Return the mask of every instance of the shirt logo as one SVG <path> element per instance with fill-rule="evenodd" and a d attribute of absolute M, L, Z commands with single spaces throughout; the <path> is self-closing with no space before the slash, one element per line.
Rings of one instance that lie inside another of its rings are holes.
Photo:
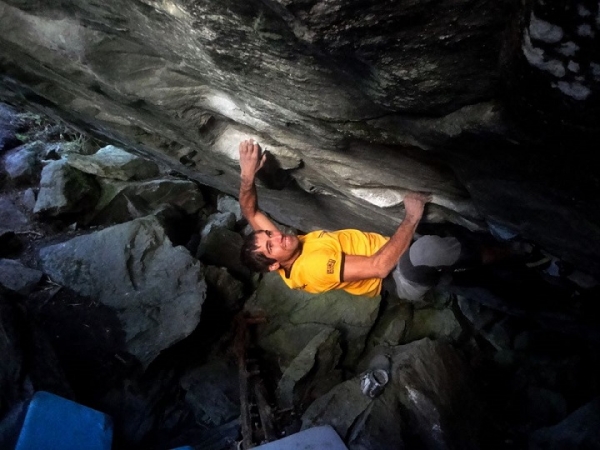
<path fill-rule="evenodd" d="M 327 263 L 327 274 L 334 274 L 334 269 L 336 261 L 337 260 L 329 259 Z"/>
<path fill-rule="evenodd" d="M 307 286 L 307 284 L 303 284 L 303 285 L 293 287 L 293 289 L 298 290 L 304 290 Z"/>

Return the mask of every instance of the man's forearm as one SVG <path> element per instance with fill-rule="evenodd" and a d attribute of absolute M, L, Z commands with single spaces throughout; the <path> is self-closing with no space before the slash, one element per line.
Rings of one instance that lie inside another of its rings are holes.
<path fill-rule="evenodd" d="M 242 174 L 240 180 L 240 190 L 239 201 L 242 215 L 248 219 L 252 218 L 258 210 L 258 205 L 256 185 L 255 186 L 254 176 Z"/>
<path fill-rule="evenodd" d="M 383 278 L 389 274 L 396 265 L 401 255 L 410 247 L 415 231 L 420 220 L 421 216 L 407 216 L 387 243 L 376 252 L 373 256 L 374 263 L 380 272 L 380 277 Z"/>

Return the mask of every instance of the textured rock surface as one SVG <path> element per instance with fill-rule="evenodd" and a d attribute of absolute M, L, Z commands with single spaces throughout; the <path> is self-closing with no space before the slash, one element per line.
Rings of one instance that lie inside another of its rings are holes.
<path fill-rule="evenodd" d="M 43 168 L 40 184 L 40 190 L 33 211 L 38 214 L 57 216 L 63 214 L 84 212 L 94 206 L 100 195 L 100 190 L 96 182 L 91 176 L 71 167 L 64 159 L 51 162 Z"/>
<path fill-rule="evenodd" d="M 460 448 L 465 449 L 477 449 L 486 447 L 482 444 L 484 417 L 480 416 L 484 407 L 476 400 L 474 387 L 465 363 L 454 349 L 441 343 L 424 339 L 405 345 L 376 350 L 374 354 L 384 351 L 390 355 L 391 363 L 390 380 L 381 395 L 372 400 L 360 392 L 360 381 L 358 377 L 347 381 L 337 386 L 310 406 L 302 417 L 303 428 L 326 424 L 332 425 L 344 439 L 350 449 L 381 450 L 405 448 L 438 449 Z"/>
<path fill-rule="evenodd" d="M 39 176 L 41 169 L 40 156 L 44 148 L 44 144 L 39 141 L 21 146 L 9 152 L 4 159 L 4 169 L 12 180 L 19 183 L 28 183 L 33 184 Z"/>
<path fill-rule="evenodd" d="M 298 406 L 302 409 L 314 400 L 328 391 L 342 380 L 341 371 L 335 369 L 342 353 L 339 342 L 341 333 L 332 328 L 325 328 L 313 338 L 284 371 L 278 384 L 276 394 L 280 408 L 284 409 Z"/>
<path fill-rule="evenodd" d="M 87 220 L 95 224 L 112 224 L 124 222 L 156 212 L 167 205 L 175 206 L 187 214 L 195 214 L 204 204 L 204 199 L 197 185 L 191 181 L 183 180 L 176 180 L 162 179 L 148 181 L 126 182 L 107 180 L 100 180 L 101 194 L 94 211 Z"/>
<path fill-rule="evenodd" d="M 81 155 L 74 153 L 67 155 L 67 161 L 73 167 L 83 172 L 102 177 L 115 179 L 124 181 L 133 180 L 143 180 L 157 175 L 159 171 L 158 166 L 153 162 L 127 152 L 115 146 L 109 145 L 99 150 L 94 155 Z"/>
<path fill-rule="evenodd" d="M 595 195 L 600 182 L 591 169 L 597 162 L 599 59 L 597 3 L 587 0 L 557 4 L 533 0 L 527 2 L 454 0 L 409 2 L 319 0 L 181 1 L 72 1 L 46 3 L 35 0 L 4 0 L 0 2 L 0 48 L 1 98 L 37 103 L 102 136 L 171 164 L 178 171 L 230 194 L 236 194 L 237 176 L 236 148 L 240 138 L 257 138 L 274 156 L 264 172 L 260 206 L 279 221 L 303 230 L 351 227 L 391 233 L 402 216 L 401 200 L 407 189 L 429 190 L 435 195 L 426 220 L 447 220 L 477 229 L 485 228 L 484 218 L 500 222 L 587 271 L 600 273 L 597 255 L 600 248 L 599 212 Z"/>
<path fill-rule="evenodd" d="M 292 360 L 297 357 L 313 338 L 324 329 L 333 328 L 340 330 L 345 351 L 345 359 L 342 364 L 352 365 L 364 349 L 366 338 L 375 321 L 379 308 L 380 298 L 357 297 L 340 290 L 318 295 L 314 295 L 299 291 L 289 290 L 277 273 L 269 273 L 263 279 L 254 299 L 246 303 L 246 309 L 252 312 L 263 312 L 267 317 L 269 322 L 260 330 L 259 345 L 277 356 L 281 369 L 286 369 Z"/>
<path fill-rule="evenodd" d="M 18 261 L 7 259 L 0 259 L 0 286 L 24 295 L 30 293 L 40 281 L 43 275 L 43 273 L 37 270 L 26 267 Z"/>
<path fill-rule="evenodd" d="M 65 285 L 82 295 L 89 296 L 116 310 L 126 334 L 127 349 L 145 365 L 149 364 L 161 351 L 190 334 L 198 324 L 206 287 L 199 262 L 195 260 L 181 247 L 173 247 L 162 227 L 155 218 L 149 217 L 118 225 L 59 244 L 43 248 L 40 252 L 43 269 L 55 282 Z"/>

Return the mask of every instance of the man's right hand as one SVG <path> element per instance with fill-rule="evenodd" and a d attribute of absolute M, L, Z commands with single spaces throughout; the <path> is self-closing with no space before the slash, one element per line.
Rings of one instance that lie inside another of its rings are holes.
<path fill-rule="evenodd" d="M 403 201 L 406 213 L 405 219 L 416 220 L 420 220 L 423 214 L 425 204 L 431 200 L 431 194 L 419 192 L 410 192 L 406 194 Z"/>
<path fill-rule="evenodd" d="M 239 147 L 239 159 L 241 170 L 241 177 L 250 180 L 254 180 L 255 175 L 262 167 L 266 160 L 266 153 L 262 152 L 260 146 L 251 139 L 240 142 Z"/>

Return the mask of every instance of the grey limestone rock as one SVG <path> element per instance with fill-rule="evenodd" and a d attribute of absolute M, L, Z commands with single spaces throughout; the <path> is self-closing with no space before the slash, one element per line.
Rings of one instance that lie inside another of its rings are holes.
<path fill-rule="evenodd" d="M 33 212 L 39 214 L 54 216 L 70 213 L 82 212 L 91 209 L 97 201 L 100 195 L 100 190 L 96 182 L 91 176 L 71 167 L 64 159 L 50 162 L 43 168 L 40 188 Z"/>
<path fill-rule="evenodd" d="M 344 440 L 350 450 L 389 450 L 403 448 L 419 448 L 430 450 L 457 448 L 476 450 L 482 448 L 485 421 L 483 413 L 485 407 L 477 398 L 474 388 L 474 379 L 457 351 L 448 345 L 425 339 L 405 345 L 376 348 L 362 360 L 360 367 L 366 369 L 373 355 L 384 353 L 388 355 L 391 361 L 390 380 L 378 397 L 371 399 L 361 393 L 359 376 L 337 386 L 310 406 L 302 417 L 303 428 L 326 424 L 332 425 Z"/>
<path fill-rule="evenodd" d="M 370 298 L 351 295 L 342 290 L 332 291 L 317 295 L 289 289 L 277 273 L 270 273 L 264 276 L 254 298 L 247 302 L 245 310 L 265 313 L 268 319 L 267 324 L 259 332 L 259 345 L 277 356 L 281 369 L 285 370 L 289 365 L 317 334 L 326 329 L 334 328 L 340 331 L 342 336 L 342 345 L 346 350 L 342 364 L 349 366 L 356 362 L 365 347 L 366 338 L 375 322 L 379 310 L 380 298 Z"/>
<path fill-rule="evenodd" d="M 230 212 L 235 214 L 236 220 L 239 221 L 243 219 L 239 202 L 234 198 L 230 196 L 226 195 L 220 194 L 217 199 L 217 208 L 219 212 L 224 213 Z"/>
<path fill-rule="evenodd" d="M 24 295 L 30 293 L 42 279 L 43 273 L 37 270 L 26 267 L 18 261 L 9 259 L 0 259 L 0 284 L 7 289 Z"/>
<path fill-rule="evenodd" d="M 196 257 L 207 264 L 216 266 L 225 267 L 230 270 L 232 274 L 241 279 L 250 279 L 251 273 L 247 267 L 241 263 L 240 256 L 240 252 L 243 241 L 242 237 L 237 233 L 228 229 L 219 227 L 213 227 L 208 234 L 202 237 L 197 252 Z"/>
<path fill-rule="evenodd" d="M 27 217 L 13 201 L 6 197 L 0 197 L 0 211 L 3 211 L 0 215 L 0 229 L 9 230 L 14 232 L 26 230 L 30 228 L 30 224 Z"/>
<path fill-rule="evenodd" d="M 342 380 L 340 371 L 336 369 L 342 353 L 340 346 L 340 332 L 333 328 L 325 328 L 315 336 L 290 364 L 283 373 L 277 387 L 276 393 L 280 408 L 285 409 L 293 408 L 295 406 L 301 408 L 327 392 Z"/>
<path fill-rule="evenodd" d="M 25 144 L 10 151 L 4 158 L 4 168 L 12 180 L 19 183 L 34 183 L 39 176 L 42 166 L 40 160 L 40 156 L 44 149 L 44 143 L 40 141 L 36 141 L 29 144 Z"/>
<path fill-rule="evenodd" d="M 121 223 L 155 213 L 167 206 L 175 207 L 184 213 L 191 214 L 196 214 L 205 203 L 201 192 L 193 181 L 164 179 L 145 181 L 132 181 L 128 182 L 100 179 L 101 194 L 93 212 L 87 216 L 86 222 L 96 224 L 112 224 Z"/>
<path fill-rule="evenodd" d="M 91 234 L 77 237 L 62 243 L 40 249 L 40 259 L 44 270 L 54 281 L 70 288 L 82 295 L 89 296 L 114 309 L 122 322 L 127 349 L 145 365 L 149 364 L 160 352 L 187 336 L 196 328 L 200 319 L 201 308 L 205 298 L 206 286 L 203 278 L 201 264 L 182 247 L 173 247 L 164 230 L 155 217 L 147 217 L 111 227 Z"/>
<path fill-rule="evenodd" d="M 152 161 L 130 153 L 111 145 L 102 148 L 92 155 L 67 154 L 67 159 L 68 163 L 75 168 L 83 172 L 102 177 L 126 181 L 129 180 L 141 180 L 153 177 L 159 174 L 159 169 L 156 163 Z"/>
<path fill-rule="evenodd" d="M 236 216 L 234 212 L 227 211 L 225 212 L 220 212 L 212 214 L 207 218 L 207 222 L 203 227 L 201 231 L 201 237 L 204 237 L 210 233 L 213 228 L 223 228 L 228 230 L 232 230 L 235 228 L 236 220 Z"/>

